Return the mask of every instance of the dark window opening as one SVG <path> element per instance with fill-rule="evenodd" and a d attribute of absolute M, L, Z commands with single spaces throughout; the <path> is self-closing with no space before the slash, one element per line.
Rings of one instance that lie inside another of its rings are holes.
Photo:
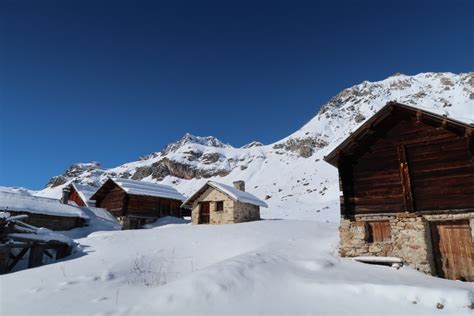
<path fill-rule="evenodd" d="M 216 211 L 223 211 L 224 209 L 224 201 L 220 201 L 216 202 Z"/>

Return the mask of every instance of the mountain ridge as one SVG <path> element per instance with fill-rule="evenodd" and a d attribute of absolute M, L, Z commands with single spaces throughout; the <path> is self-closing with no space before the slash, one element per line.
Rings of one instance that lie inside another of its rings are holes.
<path fill-rule="evenodd" d="M 313 218 L 336 220 L 338 216 L 323 210 L 323 205 L 331 204 L 337 209 L 338 199 L 337 170 L 324 162 L 323 157 L 360 125 L 368 119 L 389 101 L 395 101 L 422 108 L 432 112 L 463 120 L 474 120 L 474 72 L 457 74 L 430 72 L 411 76 L 396 74 L 377 82 L 366 81 L 343 90 L 322 105 L 318 113 L 299 129 L 285 138 L 270 144 L 264 144 L 254 141 L 239 148 L 225 143 L 213 136 L 197 136 L 187 133 L 177 141 L 168 145 L 160 151 L 141 157 L 137 160 L 113 168 L 105 169 L 97 162 L 73 164 L 64 174 L 51 178 L 46 188 L 35 194 L 46 196 L 58 196 L 62 187 L 72 181 L 97 186 L 108 177 L 120 177 L 146 181 L 159 182 L 176 186 L 181 193 L 189 195 L 207 180 L 229 183 L 235 180 L 246 180 L 249 191 L 266 200 L 270 206 L 269 210 L 263 212 L 266 217 Z"/>

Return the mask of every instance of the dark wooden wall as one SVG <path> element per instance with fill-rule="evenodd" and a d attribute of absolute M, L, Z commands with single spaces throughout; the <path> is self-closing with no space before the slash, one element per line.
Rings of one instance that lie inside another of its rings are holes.
<path fill-rule="evenodd" d="M 408 163 L 412 180 L 412 187 L 415 207 L 417 211 L 433 210 L 474 208 L 474 163 L 466 141 L 450 138 L 445 140 L 430 144 L 420 144 L 407 146 L 406 149 Z"/>
<path fill-rule="evenodd" d="M 153 217 L 173 216 L 177 217 L 181 217 L 181 201 L 149 196 L 129 195 L 114 183 L 112 181 L 108 182 L 101 188 L 96 201 L 96 206 L 108 209 L 110 211 L 117 217 L 122 216 Z"/>
<path fill-rule="evenodd" d="M 39 214 L 23 212 L 22 211 L 18 212 L 10 209 L 7 210 L 12 216 L 25 214 L 29 217 L 23 221 L 37 227 L 42 227 L 57 231 L 64 231 L 72 229 L 78 227 L 84 226 L 86 223 L 85 219 L 78 217 L 67 217 Z"/>
<path fill-rule="evenodd" d="M 358 141 L 351 153 L 341 157 L 339 164 L 340 183 L 343 194 L 341 201 L 341 209 L 344 215 L 424 211 L 470 208 L 474 208 L 474 164 L 471 136 L 462 135 L 463 130 L 454 132 L 439 122 L 427 120 L 407 113 L 394 113 L 377 126 L 372 128 L 372 136 Z"/>
<path fill-rule="evenodd" d="M 176 200 L 166 199 L 157 197 L 141 196 L 129 196 L 128 203 L 127 214 L 130 215 L 142 216 L 157 217 L 170 216 L 181 217 L 180 208 L 181 202 Z"/>
<path fill-rule="evenodd" d="M 122 189 L 116 186 L 107 191 L 100 199 L 98 199 L 96 203 L 96 207 L 105 208 L 112 212 L 114 216 L 121 216 L 125 215 L 126 203 L 127 198 L 126 194 Z"/>

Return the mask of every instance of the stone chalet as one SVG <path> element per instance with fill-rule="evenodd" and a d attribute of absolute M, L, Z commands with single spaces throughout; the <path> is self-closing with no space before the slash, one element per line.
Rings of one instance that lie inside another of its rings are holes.
<path fill-rule="evenodd" d="M 242 180 L 234 182 L 234 187 L 212 181 L 209 181 L 183 203 L 182 207 L 190 207 L 192 210 L 192 224 L 226 224 L 237 223 L 260 220 L 260 207 L 268 207 L 266 203 L 253 195 L 245 191 L 245 184 Z"/>

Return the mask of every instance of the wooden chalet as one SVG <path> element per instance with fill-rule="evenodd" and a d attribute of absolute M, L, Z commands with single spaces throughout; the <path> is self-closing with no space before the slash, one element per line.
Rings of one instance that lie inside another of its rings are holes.
<path fill-rule="evenodd" d="M 78 206 L 82 206 L 93 207 L 95 206 L 95 202 L 90 199 L 95 192 L 96 192 L 98 188 L 73 182 L 67 186 L 63 190 L 62 203 L 67 204 L 71 204 L 73 203 Z"/>
<path fill-rule="evenodd" d="M 56 199 L 33 196 L 28 194 L 15 192 L 5 189 L 0 189 L 0 211 L 5 211 L 9 213 L 13 216 L 23 215 L 27 215 L 27 218 L 23 220 L 25 223 L 39 227 L 47 228 L 52 230 L 63 231 L 78 227 L 88 225 L 89 217 L 83 208 L 73 205 L 63 204 Z"/>
<path fill-rule="evenodd" d="M 184 196 L 175 189 L 169 186 L 155 183 L 125 179 L 109 178 L 97 191 L 90 199 L 95 201 L 96 207 L 100 207 L 108 209 L 122 224 L 125 229 L 135 229 L 140 228 L 144 225 L 152 222 L 161 217 L 170 216 L 181 217 L 181 204 L 185 200 Z"/>
<path fill-rule="evenodd" d="M 267 204 L 253 195 L 245 191 L 245 183 L 242 181 L 235 181 L 232 186 L 212 181 L 209 181 L 205 184 L 183 203 L 182 207 L 191 208 L 192 212 L 192 224 L 226 224 L 246 222 L 260 219 L 260 207 L 267 207 Z"/>
<path fill-rule="evenodd" d="M 324 158 L 328 162 L 339 169 L 341 200 L 340 252 L 342 256 L 398 256 L 418 270 L 445 278 L 474 282 L 474 151 L 473 124 L 391 101 Z"/>

